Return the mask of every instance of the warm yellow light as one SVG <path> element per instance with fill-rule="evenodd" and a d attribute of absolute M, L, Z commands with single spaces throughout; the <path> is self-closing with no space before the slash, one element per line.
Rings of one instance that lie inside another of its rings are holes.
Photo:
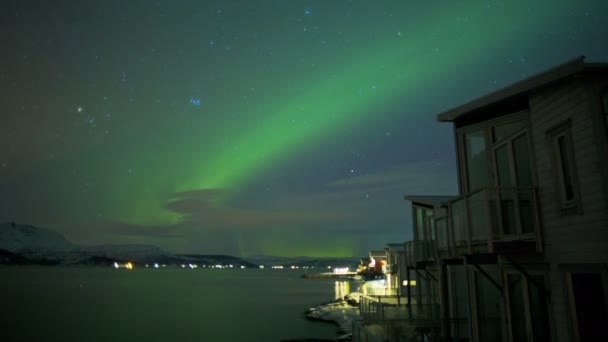
<path fill-rule="evenodd" d="M 408 286 L 409 283 L 409 286 L 416 286 L 416 280 L 412 280 L 408 282 L 408 280 L 404 280 L 403 282 L 403 286 Z"/>
<path fill-rule="evenodd" d="M 126 268 L 131 270 L 132 268 L 133 270 L 133 264 L 130 262 L 129 261 L 126 265 Z"/>

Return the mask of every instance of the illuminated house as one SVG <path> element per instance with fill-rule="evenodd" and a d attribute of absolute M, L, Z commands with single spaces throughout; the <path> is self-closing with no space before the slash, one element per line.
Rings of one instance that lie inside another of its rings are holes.
<path fill-rule="evenodd" d="M 403 243 L 389 243 L 385 249 L 387 262 L 385 275 L 386 285 L 390 293 L 398 295 L 403 295 L 405 292 L 405 285 L 403 285 L 403 280 L 407 280 L 406 276 L 405 257 L 405 252 Z"/>

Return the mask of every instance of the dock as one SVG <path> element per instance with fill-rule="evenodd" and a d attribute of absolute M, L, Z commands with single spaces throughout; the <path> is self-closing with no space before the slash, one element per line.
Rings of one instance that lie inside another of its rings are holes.
<path fill-rule="evenodd" d="M 304 278 L 328 279 L 348 279 L 352 278 L 358 274 L 356 272 L 338 273 L 334 273 L 328 272 L 326 273 L 307 273 L 302 276 Z"/>

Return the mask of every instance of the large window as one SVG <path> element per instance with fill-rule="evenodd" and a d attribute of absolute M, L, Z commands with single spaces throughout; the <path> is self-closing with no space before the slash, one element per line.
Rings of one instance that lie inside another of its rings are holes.
<path fill-rule="evenodd" d="M 509 327 L 512 341 L 529 341 L 529 337 L 533 337 L 533 342 L 542 342 L 551 340 L 548 305 L 548 293 L 546 287 L 544 275 L 540 274 L 531 273 L 526 276 L 518 272 L 505 272 L 505 282 L 508 302 Z"/>
<path fill-rule="evenodd" d="M 486 145 L 485 130 L 480 130 L 464 134 L 464 139 L 467 182 L 467 190 L 470 192 L 483 187 L 489 185 L 488 167 L 487 160 Z"/>
<path fill-rule="evenodd" d="M 485 127 L 474 129 L 467 128 L 461 135 L 461 142 L 462 146 L 461 159 L 464 165 L 464 176 L 462 180 L 467 183 L 463 190 L 470 193 L 481 188 L 494 185 L 503 187 L 520 186 L 533 186 L 527 132 L 528 122 L 523 114 L 514 114 L 506 118 L 501 118 L 500 120 L 487 122 Z"/>
<path fill-rule="evenodd" d="M 560 205 L 562 209 L 567 209 L 576 208 L 578 204 L 577 182 L 576 177 L 572 142 L 570 130 L 570 122 L 568 121 L 548 132 L 551 150 L 553 155 L 553 161 L 556 180 L 557 191 L 559 195 Z"/>
<path fill-rule="evenodd" d="M 575 271 L 566 273 L 570 301 L 571 317 L 574 323 L 573 331 L 575 335 L 575 340 L 580 342 L 597 341 L 598 336 L 606 336 L 608 332 L 606 324 L 608 320 L 608 313 L 606 293 L 605 289 L 607 276 L 605 272 L 580 271 L 580 272 Z"/>
<path fill-rule="evenodd" d="M 474 285 L 476 305 L 476 316 L 479 341 L 502 341 L 502 329 L 501 304 L 502 299 L 500 290 L 494 285 L 500 282 L 498 270 L 486 270 L 486 274 L 477 271 L 473 272 Z"/>
<path fill-rule="evenodd" d="M 414 206 L 415 218 L 415 222 L 416 234 L 415 239 L 420 240 L 434 240 L 434 232 L 432 224 L 433 220 L 433 210 L 417 206 Z"/>

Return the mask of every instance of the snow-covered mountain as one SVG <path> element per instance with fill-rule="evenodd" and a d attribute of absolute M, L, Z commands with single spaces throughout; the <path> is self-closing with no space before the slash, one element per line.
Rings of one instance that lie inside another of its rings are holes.
<path fill-rule="evenodd" d="M 41 253 L 63 253 L 72 251 L 79 248 L 67 240 L 60 234 L 53 231 L 28 225 L 24 225 L 13 223 L 0 223 L 0 249 L 6 250 L 15 253 L 26 253 L 35 251 Z"/>
<path fill-rule="evenodd" d="M 152 245 L 115 245 L 81 246 L 71 243 L 59 233 L 46 229 L 32 226 L 13 223 L 0 223 L 0 263 L 27 263 L 50 264 L 107 264 L 116 261 L 129 261 L 145 264 L 151 263 L 176 264 L 191 263 L 215 265 L 220 264 L 227 264 L 242 265 L 248 267 L 256 267 L 257 265 L 232 256 L 208 255 L 178 255 L 172 254 Z"/>
<path fill-rule="evenodd" d="M 6 259 L 14 260 L 16 255 L 32 262 L 43 263 L 58 263 L 62 264 L 83 263 L 116 260 L 127 260 L 145 263 L 155 260 L 164 261 L 171 259 L 172 255 L 155 246 L 149 245 L 119 245 L 81 246 L 73 244 L 60 234 L 48 229 L 13 223 L 0 223 L 0 250 L 5 251 L 4 255 Z"/>

